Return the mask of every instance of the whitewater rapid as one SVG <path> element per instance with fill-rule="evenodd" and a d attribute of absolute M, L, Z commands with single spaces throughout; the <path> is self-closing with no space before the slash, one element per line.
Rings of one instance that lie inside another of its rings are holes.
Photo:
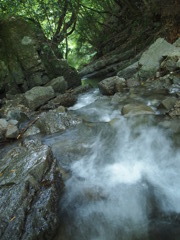
<path fill-rule="evenodd" d="M 156 239 L 161 240 L 180 239 L 179 232 L 171 233 L 169 229 L 173 229 L 173 224 L 178 225 L 174 219 L 179 217 L 180 209 L 180 150 L 174 146 L 170 132 L 159 126 L 150 115 L 147 117 L 141 116 L 130 118 L 125 118 L 120 114 L 120 110 L 114 107 L 109 97 L 104 97 L 99 94 L 98 90 L 94 90 L 86 94 L 81 95 L 76 105 L 68 109 L 77 113 L 93 124 L 79 129 L 81 135 L 85 135 L 84 140 L 81 144 L 89 150 L 83 156 L 75 157 L 74 161 L 69 164 L 70 177 L 65 183 L 65 192 L 60 203 L 61 217 L 63 221 L 63 225 L 59 230 L 59 234 L 56 239 L 83 240 L 149 240 Z M 90 128 L 95 129 L 90 133 L 88 132 Z M 168 234 L 163 230 L 168 229 Z M 88 134 L 92 134 L 89 138 Z"/>

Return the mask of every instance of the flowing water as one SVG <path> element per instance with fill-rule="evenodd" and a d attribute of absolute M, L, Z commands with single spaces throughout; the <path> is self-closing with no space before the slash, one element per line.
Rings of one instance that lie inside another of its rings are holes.
<path fill-rule="evenodd" d="M 85 94 L 81 95 L 77 104 L 69 109 L 84 119 L 83 123 L 74 129 L 69 130 L 63 134 L 55 136 L 49 137 L 45 140 L 47 144 L 51 145 L 55 155 L 66 173 L 65 190 L 60 203 L 60 211 L 61 225 L 57 235 L 56 240 L 180 240 L 180 151 L 174 145 L 171 131 L 159 126 L 154 116 L 143 116 L 128 118 L 122 116 L 116 104 L 113 104 L 110 97 L 101 96 L 97 90 Z M 151 104 L 146 98 L 145 102 Z"/>

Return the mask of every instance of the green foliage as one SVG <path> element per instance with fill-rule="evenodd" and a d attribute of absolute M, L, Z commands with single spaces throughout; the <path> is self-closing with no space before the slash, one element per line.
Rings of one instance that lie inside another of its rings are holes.
<path fill-rule="evenodd" d="M 101 44 L 102 40 L 102 36 L 103 22 L 111 15 L 112 7 L 114 0 L 106 0 L 102 1 L 96 0 L 30 0 L 0 0 L 0 18 L 4 17 L 8 15 L 18 15 L 26 17 L 33 19 L 39 23 L 44 31 L 46 37 L 50 39 L 53 43 L 57 45 L 68 59 L 71 64 L 76 67 L 82 65 L 89 60 L 98 50 Z"/>
<path fill-rule="evenodd" d="M 142 14 L 144 10 L 150 11 L 154 5 L 156 0 L 102 0 L 104 1 L 96 0 L 0 0 L 0 18 L 4 17 L 8 15 L 19 15 L 33 19 L 40 24 L 46 36 L 54 46 L 56 45 L 68 60 L 70 64 L 76 67 L 79 67 L 91 60 L 91 59 L 97 52 L 100 56 L 103 51 L 103 47 L 110 39 L 120 26 L 127 22 L 130 16 Z"/>

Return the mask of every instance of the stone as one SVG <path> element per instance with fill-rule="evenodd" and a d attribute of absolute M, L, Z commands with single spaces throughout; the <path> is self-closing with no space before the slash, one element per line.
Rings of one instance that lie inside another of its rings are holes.
<path fill-rule="evenodd" d="M 12 139 L 10 138 L 14 139 L 18 137 L 19 131 L 17 127 L 17 126 L 9 124 L 7 128 L 7 130 L 5 136 L 8 140 L 8 138 Z"/>
<path fill-rule="evenodd" d="M 8 125 L 8 123 L 6 119 L 1 118 L 0 121 L 0 127 L 1 131 L 5 131 Z"/>
<path fill-rule="evenodd" d="M 125 102 L 127 99 L 127 95 L 122 95 L 122 94 L 118 92 L 119 93 L 115 93 L 112 97 L 111 102 L 112 103 L 116 104 Z"/>
<path fill-rule="evenodd" d="M 52 134 L 58 132 L 62 132 L 66 130 L 67 128 L 78 125 L 80 122 L 81 124 L 81 119 L 66 112 L 62 112 L 62 109 L 56 108 L 58 109 L 52 110 L 47 111 L 49 112 L 44 112 L 39 115 L 39 118 L 35 124 L 36 127 L 40 129 L 41 133 L 46 134 Z"/>
<path fill-rule="evenodd" d="M 141 84 L 138 78 L 137 77 L 134 77 L 127 79 L 126 83 L 127 81 L 127 85 L 129 88 L 139 86 Z"/>
<path fill-rule="evenodd" d="M 145 115 L 150 114 L 152 115 L 155 114 L 152 108 L 146 105 L 142 104 L 128 104 L 124 106 L 123 107 L 121 113 L 122 111 L 122 115 L 127 116 Z"/>
<path fill-rule="evenodd" d="M 167 57 L 161 64 L 161 66 L 160 64 L 162 70 L 170 72 L 176 71 L 179 67 L 180 69 L 180 51 L 179 53 L 179 57 L 178 55 L 172 56 L 167 56 Z"/>
<path fill-rule="evenodd" d="M 169 112 L 169 114 L 168 112 L 169 116 L 174 118 L 175 117 L 180 117 L 180 100 L 177 100 L 174 106 Z"/>
<path fill-rule="evenodd" d="M 40 26 L 40 24 L 29 18 L 17 17 L 10 17 L 4 18 L 0 20 L 0 92 L 14 94 L 19 93 L 23 93 L 36 86 L 42 86 L 49 82 L 51 78 L 52 79 L 62 76 L 64 77 L 68 84 L 68 88 L 78 87 L 81 83 L 79 75 L 75 69 L 69 66 L 66 60 L 62 59 L 62 55 L 59 50 L 59 49 L 53 46 L 53 50 L 50 42 L 45 36 Z"/>
<path fill-rule="evenodd" d="M 12 239 L 12 232 L 14 240 L 41 239 L 52 239 L 55 233 L 59 223 L 58 212 L 58 207 L 59 201 L 63 187 L 63 184 L 59 174 L 56 171 L 56 162 L 49 147 L 41 144 L 39 141 L 33 140 L 29 140 L 23 143 L 23 146 L 15 146 L 10 150 L 1 158 L 0 167 L 1 178 L 0 179 L 0 192 L 1 198 L 0 213 L 0 217 L 2 220 L 0 226 L 0 239 L 3 240 Z"/>
<path fill-rule="evenodd" d="M 54 90 L 55 93 L 65 93 L 65 90 L 66 92 L 68 86 L 66 81 L 65 80 L 63 76 L 59 77 L 53 79 L 45 85 L 47 86 L 51 86 Z"/>
<path fill-rule="evenodd" d="M 115 91 L 117 92 L 121 92 L 126 86 L 126 80 L 123 78 L 117 78 L 116 82 L 115 83 Z"/>
<path fill-rule="evenodd" d="M 24 94 L 26 103 L 28 107 L 32 110 L 36 110 L 36 109 L 44 104 L 54 97 L 55 95 L 53 88 L 50 86 L 46 87 L 42 87 L 38 86 L 40 87 L 35 87 L 28 91 Z"/>
<path fill-rule="evenodd" d="M 180 47 L 180 38 L 179 38 L 172 44 L 176 47 Z"/>
<path fill-rule="evenodd" d="M 98 85 L 100 92 L 104 95 L 114 95 L 117 91 L 121 91 L 125 86 L 125 79 L 121 78 L 117 77 L 119 76 L 113 76 L 115 77 L 110 77 L 105 79 L 98 83 Z"/>
<path fill-rule="evenodd" d="M 22 135 L 25 137 L 26 137 L 38 134 L 39 132 L 40 134 L 40 129 L 35 126 L 31 126 L 31 127 L 27 129 L 27 131 Z"/>
<path fill-rule="evenodd" d="M 4 137 L 4 135 L 6 131 L 8 124 L 7 120 L 2 118 L 0 120 L 0 139 L 3 139 Z"/>
<path fill-rule="evenodd" d="M 165 40 L 162 38 L 158 38 L 142 55 L 139 61 L 140 68 L 138 72 L 138 74 L 142 80 L 155 76 L 155 74 L 157 71 L 160 65 L 160 63 L 163 59 L 163 57 L 170 55 L 175 55 L 180 52 L 180 48 L 178 48 L 169 43 Z"/>
<path fill-rule="evenodd" d="M 18 125 L 18 121 L 14 119 L 12 119 L 8 121 L 8 124 L 14 125 Z"/>
<path fill-rule="evenodd" d="M 157 91 L 161 90 L 163 91 L 163 90 L 168 92 L 170 89 L 172 85 L 172 80 L 170 74 L 168 74 L 164 76 L 156 79 L 152 79 L 148 80 L 147 81 L 142 83 L 143 86 L 152 90 L 153 89 L 155 90 L 153 91 Z"/>
<path fill-rule="evenodd" d="M 55 98 L 51 100 L 45 105 L 41 107 L 41 110 L 45 110 L 54 109 L 60 106 L 66 107 L 70 107 L 74 105 L 75 104 L 77 100 L 77 96 L 73 94 L 69 93 L 64 93 L 66 94 L 61 94 L 59 95 Z"/>
<path fill-rule="evenodd" d="M 162 101 L 159 107 L 160 108 L 166 108 L 164 109 L 169 110 L 173 108 L 177 100 L 177 98 L 175 97 L 168 97 Z"/>
<path fill-rule="evenodd" d="M 18 121 L 20 123 L 21 123 L 29 119 L 28 117 L 28 113 L 26 111 L 26 114 L 23 110 L 23 109 L 28 110 L 23 106 L 22 108 L 19 106 L 18 105 L 16 109 L 16 107 L 12 107 L 7 109 L 5 109 L 5 112 L 8 114 L 6 115 L 8 119 L 12 119 Z"/>
<path fill-rule="evenodd" d="M 120 70 L 117 74 L 117 76 L 122 77 L 126 79 L 128 79 L 132 77 L 138 70 L 139 66 L 139 64 L 140 63 L 136 62 L 126 68 L 122 70 Z"/>
<path fill-rule="evenodd" d="M 93 87 L 89 84 L 84 84 L 86 85 L 82 85 L 77 87 L 73 89 L 72 94 L 76 95 L 87 92 L 87 91 L 91 89 Z"/>

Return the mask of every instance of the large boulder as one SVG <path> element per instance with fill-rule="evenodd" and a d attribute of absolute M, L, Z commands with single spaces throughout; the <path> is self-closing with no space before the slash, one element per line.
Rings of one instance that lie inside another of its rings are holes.
<path fill-rule="evenodd" d="M 126 79 L 129 79 L 130 78 L 138 71 L 139 65 L 138 61 L 125 68 L 121 70 L 117 73 L 117 76 L 121 77 L 122 79 L 122 77 Z"/>
<path fill-rule="evenodd" d="M 164 99 L 161 103 L 159 107 L 159 108 L 163 108 L 167 110 L 171 110 L 174 106 L 177 100 L 177 98 L 175 97 L 168 97 Z"/>
<path fill-rule="evenodd" d="M 42 87 L 38 86 L 40 87 L 35 87 L 28 91 L 24 94 L 27 105 L 31 110 L 35 110 L 42 105 L 55 96 L 55 94 L 53 88 L 51 86 L 47 87 Z"/>
<path fill-rule="evenodd" d="M 1 197 L 0 214 L 1 221 L 0 226 L 0 239 L 3 240 L 11 239 L 18 240 L 20 239 L 25 240 L 29 239 L 30 240 L 37 239 L 41 240 L 48 239 L 52 239 L 58 226 L 58 203 L 60 198 L 60 194 L 63 188 L 63 185 L 59 175 L 56 171 L 56 162 L 49 147 L 41 144 L 40 142 L 33 140 L 24 142 L 23 146 L 18 146 L 8 151 L 5 155 L 1 157 L 0 170 L 0 193 Z"/>
<path fill-rule="evenodd" d="M 80 123 L 81 123 L 81 118 L 80 120 L 77 116 L 73 116 L 73 115 L 63 111 L 65 110 L 61 107 L 60 107 L 54 110 L 49 110 L 48 112 L 44 112 L 39 115 L 39 119 L 36 121 L 35 125 L 39 130 L 40 128 L 40 132 L 44 134 L 52 134 L 57 132 L 61 132 L 65 130 L 70 127 L 75 126 Z"/>
<path fill-rule="evenodd" d="M 115 77 L 110 77 L 105 79 L 98 83 L 98 85 L 100 92 L 104 95 L 113 95 L 117 92 L 118 92 L 122 91 L 125 86 L 126 86 L 126 82 L 124 78 L 121 78 L 117 76 L 113 76 Z"/>
<path fill-rule="evenodd" d="M 169 112 L 169 116 L 174 118 L 175 117 L 180 117 L 180 100 L 177 100 L 174 106 Z"/>
<path fill-rule="evenodd" d="M 173 45 L 169 43 L 164 39 L 162 38 L 158 38 L 142 55 L 139 61 L 140 70 L 138 71 L 138 75 L 142 80 L 146 79 L 150 77 L 154 77 L 156 73 L 160 66 L 160 64 L 163 59 L 163 57 L 169 56 L 173 56 L 180 55 L 180 48 Z"/>
<path fill-rule="evenodd" d="M 40 109 L 43 110 L 47 110 L 54 109 L 60 106 L 67 107 L 73 106 L 76 102 L 77 100 L 77 96 L 69 93 L 63 93 L 65 94 L 60 94 L 55 98 L 51 100 L 46 104 L 41 107 Z"/>
<path fill-rule="evenodd" d="M 59 76 L 64 76 L 64 77 L 68 84 L 68 88 L 72 88 L 80 85 L 81 83 L 80 78 L 76 70 L 68 66 L 67 61 L 63 59 L 58 49 L 54 48 L 53 50 L 48 41 L 45 37 L 41 28 L 39 24 L 29 19 L 24 19 L 20 17 L 9 17 L 0 21 L 0 93 L 7 92 L 14 94 L 18 92 L 24 92 L 30 89 L 35 86 L 39 86 L 44 85 L 51 80 Z"/>
<path fill-rule="evenodd" d="M 64 93 L 67 89 L 68 86 L 66 81 L 65 80 L 63 76 L 61 76 L 56 78 L 55 78 L 51 80 L 48 84 L 45 85 L 47 86 L 51 86 L 54 90 L 55 93 Z"/>
<path fill-rule="evenodd" d="M 122 115 L 127 116 L 145 115 L 149 114 L 151 115 L 155 114 L 152 108 L 144 104 L 128 104 L 124 106 L 123 105 L 122 111 Z"/>

